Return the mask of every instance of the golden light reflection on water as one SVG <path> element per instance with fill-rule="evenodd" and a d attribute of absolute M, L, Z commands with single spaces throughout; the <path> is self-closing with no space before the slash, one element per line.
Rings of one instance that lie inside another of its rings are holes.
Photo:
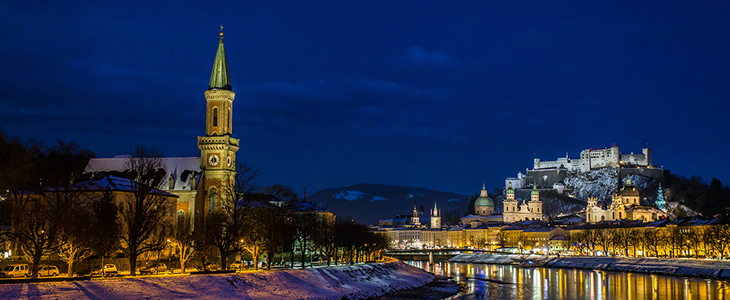
<path fill-rule="evenodd" d="M 463 295 L 459 295 L 455 299 L 478 299 L 483 298 L 506 299 L 617 299 L 640 300 L 671 299 L 706 299 L 710 300 L 730 298 L 730 288 L 727 281 L 698 278 L 690 278 L 634 273 L 612 272 L 593 270 L 538 268 L 523 268 L 518 266 L 473 264 L 438 262 L 431 264 L 424 262 L 408 262 L 415 266 L 441 275 L 453 277 L 457 281 L 465 283 L 466 291 Z"/>

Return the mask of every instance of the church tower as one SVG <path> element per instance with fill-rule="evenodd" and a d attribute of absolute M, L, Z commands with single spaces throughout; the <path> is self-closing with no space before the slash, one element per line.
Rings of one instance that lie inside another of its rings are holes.
<path fill-rule="evenodd" d="M 533 189 L 531 192 L 531 200 L 528 205 L 529 205 L 529 211 L 531 212 L 532 216 L 531 218 L 534 220 L 542 220 L 542 213 L 543 215 L 542 206 L 543 206 L 541 201 L 540 200 L 539 192 L 534 184 Z"/>
<path fill-rule="evenodd" d="M 411 223 L 415 226 L 419 226 L 421 225 L 420 222 L 419 212 L 416 206 L 414 205 L 413 213 L 411 219 Z"/>
<path fill-rule="evenodd" d="M 518 220 L 516 216 L 518 209 L 518 202 L 515 198 L 515 192 L 512 187 L 512 183 L 510 182 L 506 191 L 506 198 L 503 202 L 503 220 L 506 222 L 514 222 Z"/>
<path fill-rule="evenodd" d="M 200 164 L 204 172 L 199 187 L 198 198 L 196 202 L 196 213 L 204 212 L 209 213 L 221 212 L 224 205 L 230 205 L 232 200 L 230 196 L 234 182 L 235 172 L 235 154 L 239 148 L 239 139 L 232 138 L 232 104 L 235 94 L 232 90 L 228 70 L 227 62 L 224 48 L 223 27 L 221 26 L 220 38 L 208 88 L 204 93 L 206 101 L 206 119 L 205 136 L 198 136 L 198 147 L 201 152 Z"/>
<path fill-rule="evenodd" d="M 440 229 L 441 227 L 441 219 L 440 212 L 437 207 L 436 202 L 435 201 L 433 210 L 431 213 L 431 229 Z"/>

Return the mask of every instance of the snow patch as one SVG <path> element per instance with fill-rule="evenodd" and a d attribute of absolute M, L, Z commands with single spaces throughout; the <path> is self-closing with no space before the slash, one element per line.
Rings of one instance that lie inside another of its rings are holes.
<path fill-rule="evenodd" d="M 364 193 L 357 191 L 345 191 L 334 195 L 332 196 L 336 199 L 344 199 L 350 201 L 352 201 L 363 198 L 364 194 Z"/>
<path fill-rule="evenodd" d="M 370 201 L 370 202 L 379 201 L 386 201 L 390 199 L 388 199 L 383 197 L 377 196 L 373 196 L 371 200 Z"/>

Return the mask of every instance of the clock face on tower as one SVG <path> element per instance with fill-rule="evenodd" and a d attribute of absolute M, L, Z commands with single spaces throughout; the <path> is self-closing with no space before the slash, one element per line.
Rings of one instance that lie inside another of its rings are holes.
<path fill-rule="evenodd" d="M 215 154 L 212 154 L 214 155 L 209 156 L 208 163 L 212 166 L 217 166 L 219 164 L 220 160 L 219 156 Z"/>
<path fill-rule="evenodd" d="M 232 163 L 232 159 L 231 156 L 227 156 L 227 166 L 230 167 L 231 167 Z"/>

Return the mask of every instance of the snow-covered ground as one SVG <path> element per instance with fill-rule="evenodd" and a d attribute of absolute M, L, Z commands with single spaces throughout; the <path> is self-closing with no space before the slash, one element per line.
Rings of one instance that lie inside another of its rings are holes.
<path fill-rule="evenodd" d="M 618 271 L 683 276 L 706 277 L 722 279 L 730 279 L 730 261 L 722 260 L 694 259 L 639 258 L 603 257 L 562 257 L 538 255 L 498 254 L 488 254 L 461 254 L 451 258 L 449 262 L 460 262 L 476 264 L 508 264 L 522 262 L 531 262 L 537 265 L 543 265 L 547 267 L 590 269 L 596 269 L 608 271 Z"/>
<path fill-rule="evenodd" d="M 379 296 L 392 292 L 422 286 L 434 280 L 434 276 L 418 268 L 396 261 L 383 263 L 299 270 L 262 271 L 247 273 L 161 277 L 149 277 L 63 282 L 0 284 L 0 299 L 7 299 L 161 299 L 188 299 L 192 298 L 205 299 L 324 299 L 361 299 Z"/>

